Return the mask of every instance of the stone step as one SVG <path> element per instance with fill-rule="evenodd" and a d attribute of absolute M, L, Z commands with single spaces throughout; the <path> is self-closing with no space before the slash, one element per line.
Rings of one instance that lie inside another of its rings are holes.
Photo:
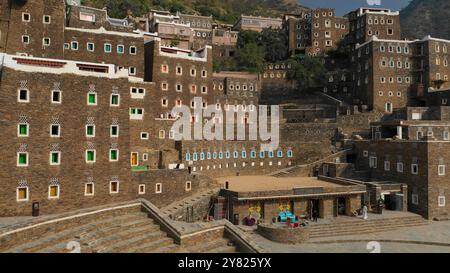
<path fill-rule="evenodd" d="M 122 247 L 118 249 L 114 249 L 114 252 L 129 253 L 149 253 L 154 251 L 159 248 L 167 247 L 175 244 L 172 238 L 168 238 L 166 234 L 160 234 L 160 235 L 149 238 L 136 242 L 129 243 L 126 247 Z"/>
<path fill-rule="evenodd" d="M 427 224 L 427 222 L 421 221 L 407 221 L 403 222 L 392 222 L 380 224 L 376 223 L 356 224 L 335 225 L 333 226 L 310 226 L 310 230 L 314 231 L 327 230 L 336 230 L 334 231 L 353 229 L 371 227 L 381 228 L 383 227 L 398 226 L 415 224 L 416 225 L 422 225 Z"/>
<path fill-rule="evenodd" d="M 310 234 L 310 238 L 325 237 L 339 236 L 348 235 L 360 234 L 375 233 L 389 231 L 396 230 L 405 227 L 412 227 L 419 226 L 416 224 L 407 224 L 409 225 L 404 225 L 385 227 L 381 228 L 377 227 L 371 227 L 359 229 L 356 229 L 350 228 L 346 230 L 342 230 L 338 231 L 333 230 L 325 231 L 327 230 L 321 231 L 312 231 Z"/>
<path fill-rule="evenodd" d="M 145 228 L 153 225 L 149 218 L 140 219 L 112 226 L 105 228 L 97 229 L 82 233 L 83 236 L 77 235 L 64 241 L 59 243 L 57 242 L 54 244 L 43 249 L 37 250 L 37 252 L 44 253 L 57 253 L 66 252 L 70 251 L 66 249 L 66 246 L 69 241 L 75 241 L 79 242 L 82 250 L 82 252 L 90 252 L 89 249 L 96 244 L 97 241 L 112 233 L 116 235 L 124 231 L 127 231 L 131 229 Z"/>
<path fill-rule="evenodd" d="M 225 246 L 227 246 L 230 241 L 228 239 L 224 238 L 217 238 L 205 243 L 201 243 L 186 247 L 189 252 L 196 253 L 200 253 L 205 252 L 209 250 L 219 248 Z"/>
<path fill-rule="evenodd" d="M 237 251 L 236 247 L 234 246 L 224 246 L 219 248 L 208 250 L 210 251 L 204 252 L 207 253 L 236 253 Z"/>
<path fill-rule="evenodd" d="M 107 237 L 101 238 L 95 243 L 91 246 L 92 252 L 97 252 L 103 249 L 113 249 L 121 247 L 129 247 L 125 244 L 129 241 L 134 242 L 138 239 L 143 240 L 153 239 L 159 236 L 165 236 L 165 233 L 160 230 L 159 226 L 155 227 L 149 226 L 150 227 L 145 227 L 137 229 L 127 230 L 122 231 L 116 235 L 112 235 Z M 135 243 L 140 244 L 139 240 Z"/>
<path fill-rule="evenodd" d="M 45 248 L 59 243 L 65 241 L 67 241 L 84 232 L 91 232 L 96 229 L 109 227 L 118 223 L 123 223 L 137 219 L 142 216 L 138 214 L 130 214 L 128 215 L 123 215 L 113 218 L 108 218 L 67 229 L 61 232 L 51 234 L 33 241 L 22 244 L 17 247 L 13 248 L 7 251 L 15 253 L 20 252 L 30 253 L 38 251 Z"/>
<path fill-rule="evenodd" d="M 311 225 L 310 228 L 313 229 L 324 229 L 339 228 L 343 227 L 345 228 L 362 226 L 366 226 L 370 225 L 375 226 L 387 226 L 393 224 L 397 224 L 395 225 L 406 223 L 404 224 L 413 223 L 427 223 L 421 218 L 419 219 L 410 219 L 396 220 L 392 219 L 383 221 L 374 220 L 364 221 L 364 220 L 352 222 L 343 223 L 337 224 L 338 223 L 330 224 L 325 224 Z"/>
<path fill-rule="evenodd" d="M 180 245 L 173 243 L 171 244 L 166 246 L 158 247 L 152 250 L 147 252 L 148 253 L 173 253 L 177 252 L 180 248 Z"/>
<path fill-rule="evenodd" d="M 138 235 L 138 234 L 128 239 L 117 241 L 111 246 L 95 250 L 95 252 L 118 253 L 126 252 L 127 253 L 133 252 L 132 250 L 141 246 L 147 243 L 157 241 L 161 239 L 170 239 L 173 243 L 173 240 L 167 237 L 166 233 L 159 231 L 155 231 L 151 233 L 146 233 Z"/>

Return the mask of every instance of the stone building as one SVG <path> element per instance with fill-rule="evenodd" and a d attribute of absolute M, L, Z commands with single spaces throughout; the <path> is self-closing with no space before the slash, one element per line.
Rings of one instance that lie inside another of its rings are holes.
<path fill-rule="evenodd" d="M 283 20 L 280 18 L 273 18 L 257 16 L 253 16 L 241 15 L 241 16 L 238 21 L 234 26 L 233 29 L 237 31 L 244 30 L 251 30 L 259 32 L 266 28 L 281 29 L 282 27 Z"/>
<path fill-rule="evenodd" d="M 185 49 L 189 49 L 193 41 L 193 32 L 189 24 L 185 23 L 181 23 L 180 16 L 171 14 L 169 12 L 163 11 L 152 11 L 148 14 L 149 22 L 149 28 L 150 32 L 158 33 L 158 36 L 161 40 L 164 45 L 177 47 Z"/>
<path fill-rule="evenodd" d="M 362 44 L 369 40 L 372 36 L 376 36 L 380 39 L 393 40 L 401 40 L 400 19 L 399 12 L 395 12 L 388 9 L 368 8 L 360 8 L 345 15 L 349 21 L 349 35 L 347 39 L 347 44 L 354 46 L 357 44 Z"/>
<path fill-rule="evenodd" d="M 348 18 L 336 16 L 335 9 L 329 8 L 321 8 L 319 9 L 311 10 L 298 14 L 291 14 L 285 15 L 284 20 L 285 27 L 288 31 L 288 49 L 290 54 L 305 53 L 311 56 L 316 56 L 337 48 L 340 42 L 343 41 L 348 32 Z"/>
<path fill-rule="evenodd" d="M 72 208 L 89 206 L 127 200 L 131 197 L 132 191 L 130 165 L 128 159 L 130 145 L 128 109 L 130 105 L 129 81 L 126 69 L 116 72 L 114 65 L 96 64 L 63 60 L 34 58 L 2 54 L 1 101 L 1 114 L 4 118 L 1 124 L 3 134 L 2 143 L 7 160 L 2 162 L 1 169 L 3 187 L 1 191 L 2 200 L 0 215 L 30 215 L 32 202 L 40 202 L 42 213 L 61 212 Z"/>
<path fill-rule="evenodd" d="M 189 25 L 191 27 L 193 38 L 193 42 L 190 49 L 196 50 L 200 49 L 206 46 L 212 44 L 213 30 L 214 21 L 212 16 L 206 16 L 183 14 L 178 12 L 177 15 L 180 19 L 180 23 Z"/>

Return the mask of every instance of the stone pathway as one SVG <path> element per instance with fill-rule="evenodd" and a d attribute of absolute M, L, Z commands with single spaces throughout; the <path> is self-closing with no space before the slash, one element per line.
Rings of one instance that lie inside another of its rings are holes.
<path fill-rule="evenodd" d="M 289 245 L 272 242 L 255 233 L 251 234 L 252 239 L 268 252 L 283 253 L 368 253 L 372 250 L 367 249 L 367 242 L 380 240 L 381 252 L 390 253 L 417 253 L 428 252 L 432 253 L 439 252 L 450 253 L 450 221 L 443 221 L 441 222 L 434 222 L 429 225 L 424 226 L 400 228 L 400 229 L 373 234 L 330 237 L 312 239 L 306 244 Z"/>

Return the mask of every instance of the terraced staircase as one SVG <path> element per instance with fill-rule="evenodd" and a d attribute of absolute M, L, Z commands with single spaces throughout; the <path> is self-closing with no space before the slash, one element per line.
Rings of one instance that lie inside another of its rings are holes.
<path fill-rule="evenodd" d="M 309 226 L 310 232 L 310 238 L 316 238 L 340 236 L 373 233 L 395 230 L 404 227 L 410 227 L 424 225 L 430 223 L 418 215 L 408 215 L 408 216 L 379 219 L 366 220 L 358 219 L 339 223 L 323 224 L 314 224 Z"/>
<path fill-rule="evenodd" d="M 2 252 L 17 253 L 63 253 L 72 252 L 73 248 L 69 247 L 67 244 L 78 245 L 81 253 L 151 253 L 155 252 L 159 253 L 182 252 L 212 252 L 216 253 L 229 252 L 237 252 L 237 248 L 225 237 L 206 238 L 197 242 L 186 245 L 179 245 L 163 231 L 161 230 L 160 225 L 150 218 L 146 212 L 136 209 L 118 213 L 112 213 L 104 215 L 100 214 L 96 217 L 88 218 L 82 218 L 78 222 L 70 224 L 60 224 L 65 226 L 56 232 L 45 232 L 42 236 L 36 235 L 30 236 L 29 240 Z"/>

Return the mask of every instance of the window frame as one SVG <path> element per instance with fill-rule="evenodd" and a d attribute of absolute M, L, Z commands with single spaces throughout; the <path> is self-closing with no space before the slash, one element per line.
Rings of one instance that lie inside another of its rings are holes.
<path fill-rule="evenodd" d="M 86 163 L 90 164 L 95 163 L 96 163 L 96 149 L 86 149 L 85 152 L 85 159 Z M 93 160 L 91 161 L 88 160 L 88 156 L 89 152 L 93 152 Z"/>
<path fill-rule="evenodd" d="M 48 188 L 48 198 L 49 200 L 54 199 L 59 199 L 60 197 L 60 185 L 49 185 Z M 52 187 L 56 187 L 57 188 L 56 195 L 57 196 L 51 196 L 51 189 Z"/>
<path fill-rule="evenodd" d="M 95 194 L 95 184 L 92 182 L 87 182 L 86 184 L 85 182 L 85 187 L 84 196 L 94 196 Z M 88 190 L 88 185 L 92 185 L 92 193 L 88 193 L 87 188 Z"/>
<path fill-rule="evenodd" d="M 27 152 L 17 152 L 17 167 L 28 167 L 29 165 L 29 153 Z M 20 155 L 23 154 L 25 155 L 26 162 L 25 164 L 21 164 L 20 161 Z"/>
<path fill-rule="evenodd" d="M 57 166 L 61 165 L 61 151 L 51 151 L 50 154 L 49 162 L 51 166 Z M 58 160 L 57 162 L 53 162 L 53 154 L 57 154 L 58 156 Z"/>

